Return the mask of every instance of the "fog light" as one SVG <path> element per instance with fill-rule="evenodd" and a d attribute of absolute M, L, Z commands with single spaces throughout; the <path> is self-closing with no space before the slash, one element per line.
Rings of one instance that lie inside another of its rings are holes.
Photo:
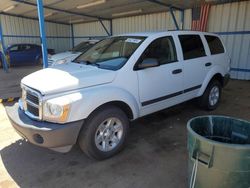
<path fill-rule="evenodd" d="M 34 141 L 39 144 L 43 144 L 44 142 L 44 140 L 42 136 L 38 134 L 34 134 L 33 137 Z"/>

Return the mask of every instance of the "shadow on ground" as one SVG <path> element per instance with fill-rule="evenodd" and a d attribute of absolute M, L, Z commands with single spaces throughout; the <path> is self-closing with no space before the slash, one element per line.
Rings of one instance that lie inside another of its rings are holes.
<path fill-rule="evenodd" d="M 118 155 L 110 159 L 101 162 L 92 160 L 86 157 L 77 145 L 68 153 L 64 154 L 58 153 L 32 145 L 24 140 L 19 140 L 0 151 L 3 163 L 9 174 L 20 187 L 67 187 L 71 186 L 78 187 L 151 187 L 156 185 L 159 187 L 166 187 L 166 183 L 170 187 L 185 187 L 187 182 L 186 178 L 187 176 L 186 172 L 187 166 L 186 161 L 187 157 L 186 148 L 186 141 L 185 128 L 178 131 L 178 127 L 182 126 L 181 123 L 176 124 L 175 121 L 181 122 L 178 117 L 183 105 L 173 110 L 160 112 L 138 120 L 132 123 L 131 127 L 130 136 L 125 150 Z"/>

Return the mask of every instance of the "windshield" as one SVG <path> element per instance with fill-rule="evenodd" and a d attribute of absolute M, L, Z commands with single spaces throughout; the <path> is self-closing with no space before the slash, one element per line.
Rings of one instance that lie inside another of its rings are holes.
<path fill-rule="evenodd" d="M 77 45 L 73 48 L 70 50 L 73 52 L 83 52 L 90 48 L 91 47 L 95 44 L 94 42 L 90 43 L 92 42 L 81 42 L 81 43 Z"/>
<path fill-rule="evenodd" d="M 123 36 L 122 36 L 117 36 L 119 37 L 113 37 L 105 39 L 98 43 L 74 60 L 74 62 L 88 64 L 97 66 L 100 68 L 112 70 L 117 70 L 121 68 L 127 61 L 134 52 L 140 45 L 145 39 L 146 37 Z"/>

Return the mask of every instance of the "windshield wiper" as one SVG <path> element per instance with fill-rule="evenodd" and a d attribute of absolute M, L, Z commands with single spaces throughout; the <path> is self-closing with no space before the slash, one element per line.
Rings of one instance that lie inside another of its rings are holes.
<path fill-rule="evenodd" d="M 100 67 L 100 64 L 88 61 L 75 61 L 80 64 L 90 65 L 98 67 Z"/>

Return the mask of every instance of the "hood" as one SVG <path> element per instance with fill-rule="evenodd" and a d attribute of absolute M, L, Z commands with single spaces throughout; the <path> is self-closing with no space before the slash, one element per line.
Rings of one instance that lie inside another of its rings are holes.
<path fill-rule="evenodd" d="M 116 72 L 99 68 L 91 65 L 84 65 L 73 63 L 65 63 L 67 64 L 57 65 L 52 68 L 47 68 L 33 73 L 25 77 L 21 81 L 21 83 L 29 87 L 40 91 L 43 95 L 68 91 L 71 90 L 89 87 L 93 86 L 100 85 L 112 82 L 115 78 Z"/>
<path fill-rule="evenodd" d="M 78 52 L 66 51 L 68 52 L 59 53 L 51 56 L 49 59 L 50 60 L 55 61 L 53 62 L 67 58 L 68 60 L 68 58 L 73 59 L 79 55 L 80 54 L 82 53 Z"/>

